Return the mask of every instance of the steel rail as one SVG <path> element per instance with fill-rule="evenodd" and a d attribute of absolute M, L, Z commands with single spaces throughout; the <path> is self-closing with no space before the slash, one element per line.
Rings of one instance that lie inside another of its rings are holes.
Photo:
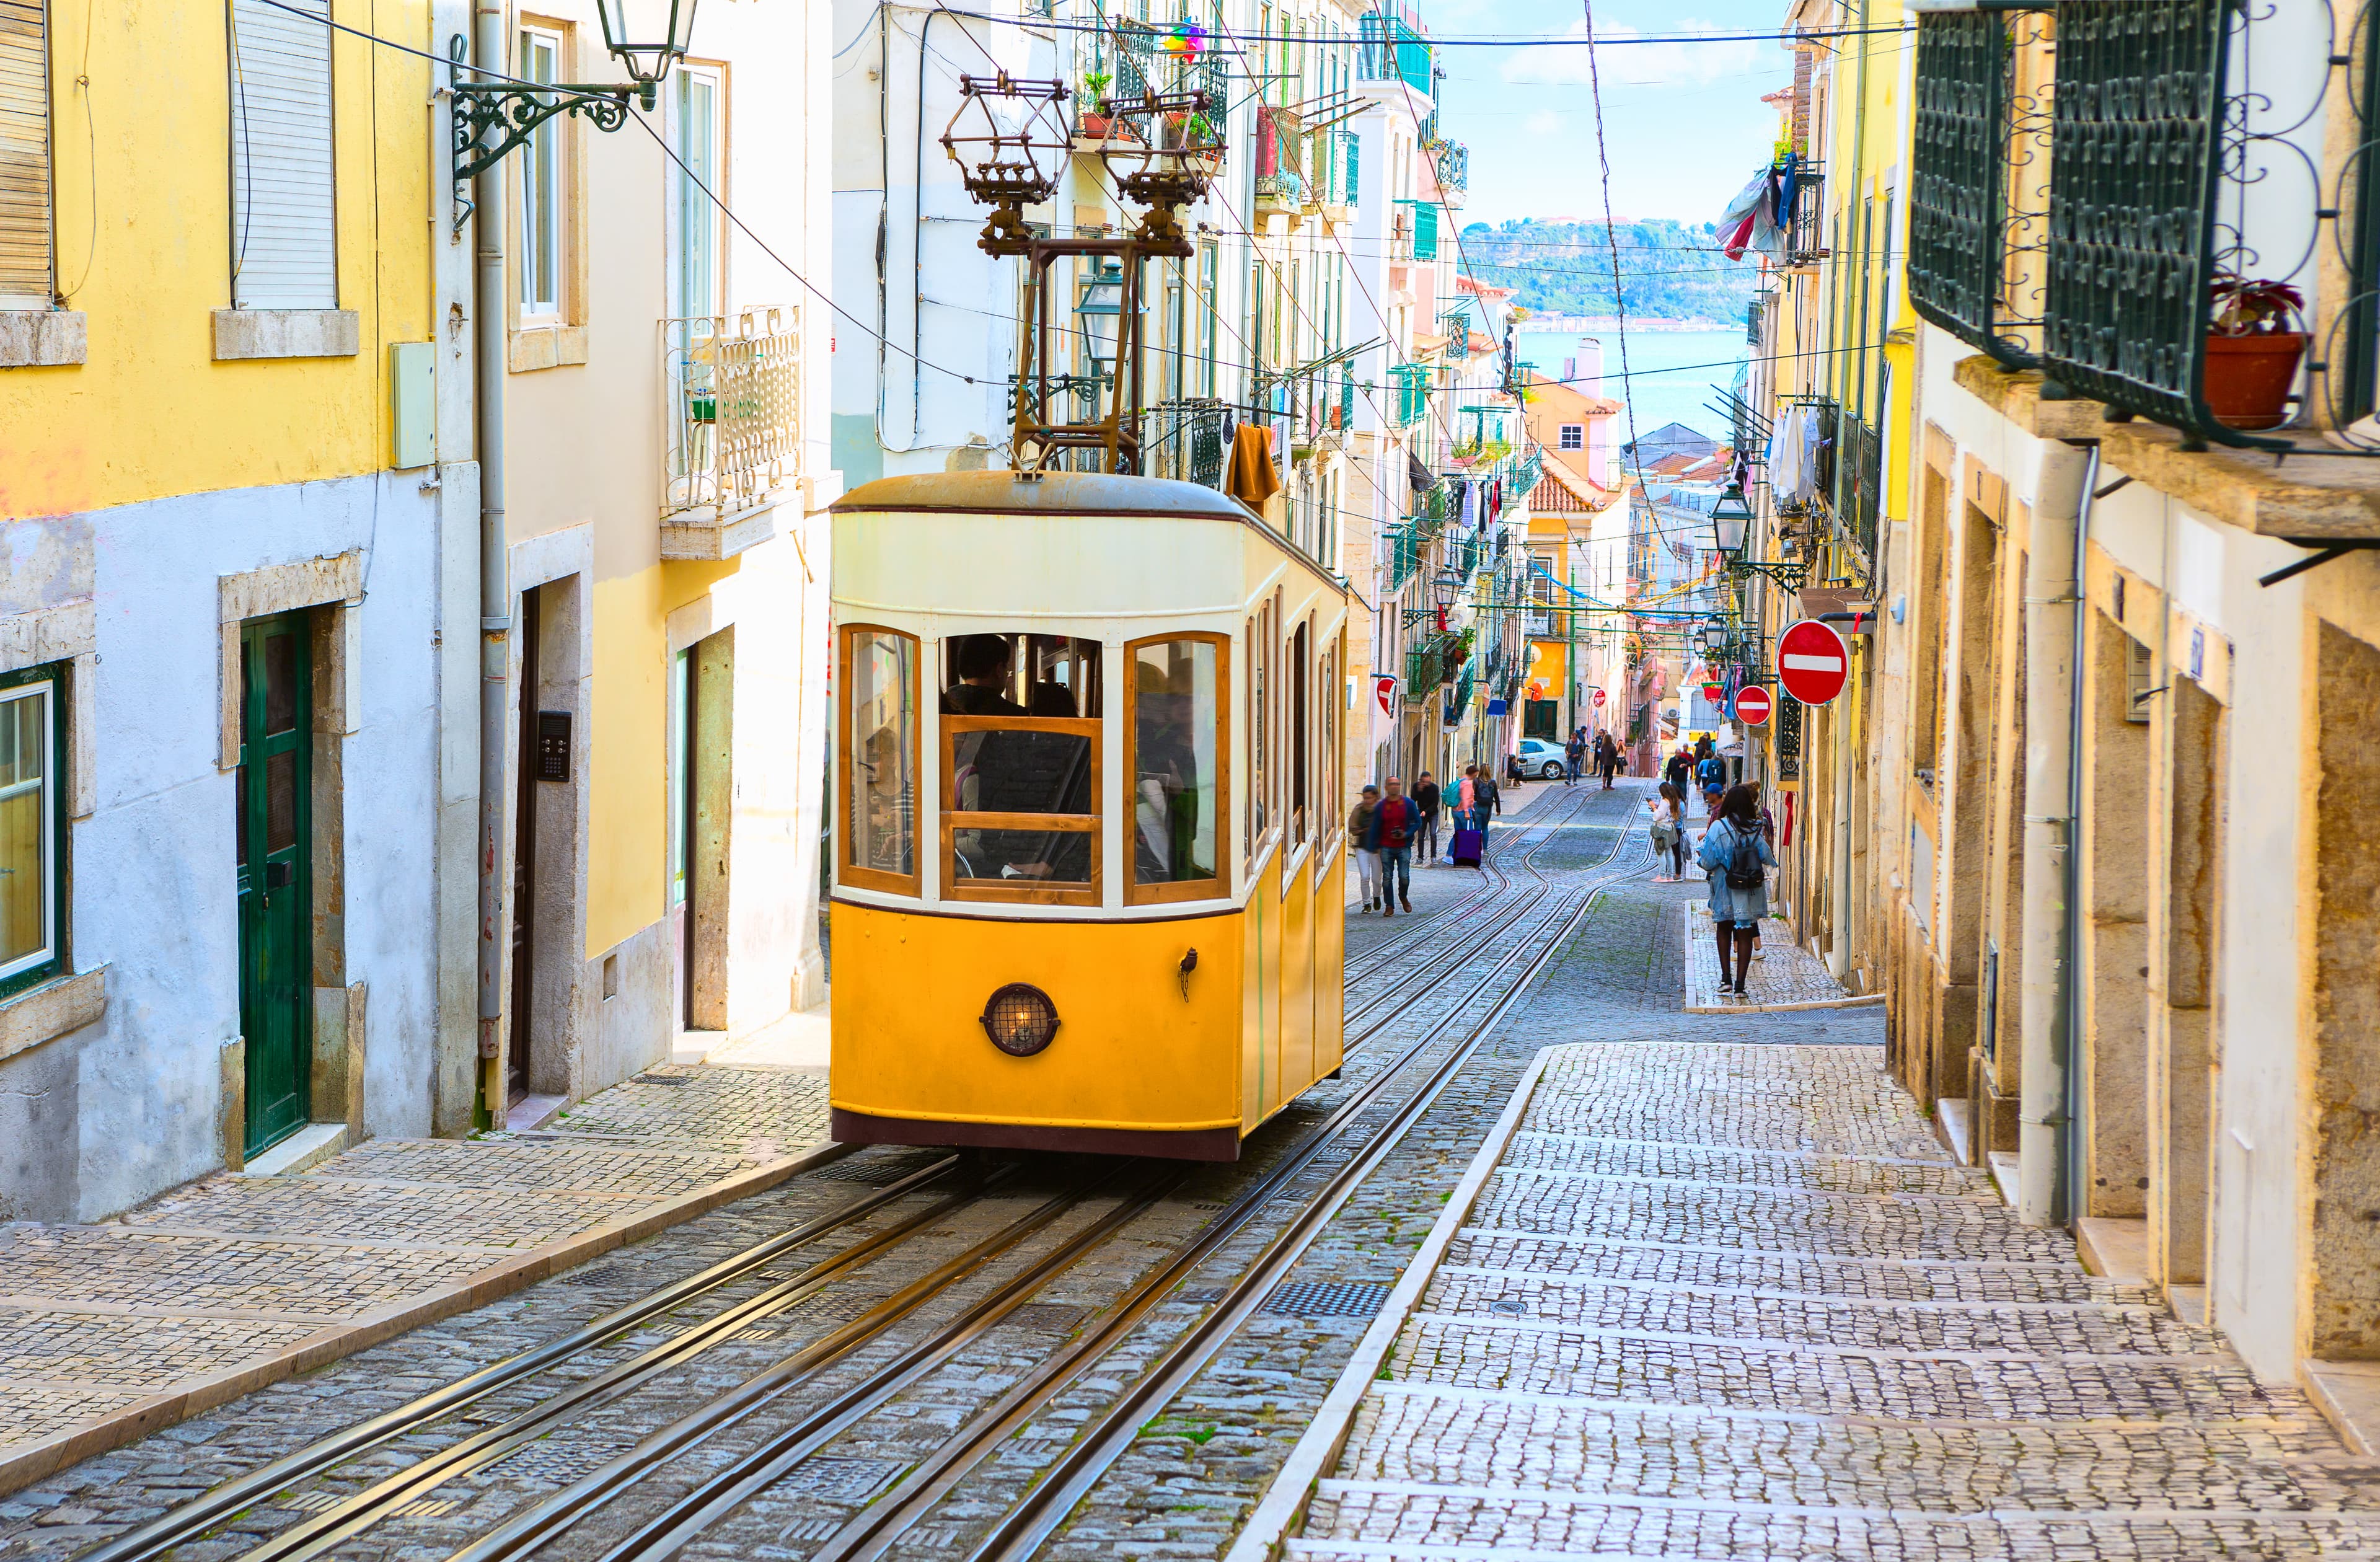
<path fill-rule="evenodd" d="M 1559 933 L 1548 938 L 1512 983 L 1366 1146 L 1348 1162 L 1237 1280 L 1225 1299 L 1166 1348 L 1150 1366 L 1084 1431 L 1038 1484 L 965 1556 L 965 1562 L 1023 1562 L 1055 1533 L 1091 1488 L 1137 1436 L 1140 1426 L 1181 1391 L 1256 1310 L 1319 1235 L 1329 1219 L 1421 1117 L 1500 1022 L 1521 1002 L 1609 887 L 1626 873 L 1616 873 L 1580 895 Z"/>
<path fill-rule="evenodd" d="M 1128 1162 L 1084 1178 L 869 1308 L 861 1315 L 650 1434 L 586 1476 L 540 1499 L 453 1554 L 448 1562 L 498 1562 L 538 1550 L 678 1456 L 742 1421 L 868 1344 L 920 1306 L 990 1263 L 1087 1200 L 1137 1163 Z"/>
<path fill-rule="evenodd" d="M 1348 966 L 1342 979 L 1348 986 L 1368 979 L 1378 970 L 1422 943 L 1450 918 L 1471 910 L 1511 885 L 1510 877 L 1500 877 L 1499 883 L 1483 885 L 1466 894 L 1461 900 L 1432 912 L 1428 921 L 1408 933 L 1399 933 L 1365 951 L 1360 960 Z M 1583 794 L 1568 812 L 1556 819 L 1533 819 L 1518 822 L 1508 828 L 1506 835 L 1524 837 L 1532 831 L 1561 829 L 1571 824 L 1586 810 L 1586 798 L 1599 794 L 1599 788 Z M 1501 860 L 1509 849 L 1492 854 L 1488 860 L 1501 875 Z"/>
<path fill-rule="evenodd" d="M 329 1508 L 251 1547 L 237 1562 L 294 1562 L 319 1557 L 389 1516 L 395 1508 L 447 1483 L 493 1464 L 547 1433 L 551 1424 L 571 1412 L 589 1409 L 634 1392 L 660 1373 L 688 1361 L 761 1320 L 783 1313 L 815 1295 L 828 1281 L 868 1263 L 905 1239 L 976 1201 L 1014 1171 L 1005 1166 L 956 1191 L 684 1331 L 492 1426 L 486 1427 L 425 1457 Z"/>
<path fill-rule="evenodd" d="M 531 1348 L 250 1470 L 79 1555 L 74 1562 L 149 1562 L 221 1522 L 358 1453 L 445 1416 L 504 1386 L 542 1373 L 747 1275 L 897 1200 L 955 1173 L 965 1159 L 953 1154 L 692 1275 L 647 1294 L 553 1340 Z"/>
<path fill-rule="evenodd" d="M 1372 1108 L 1412 1062 L 1443 1037 L 1423 1036 L 1349 1093 L 1329 1117 L 1177 1251 L 1164 1268 L 1142 1279 L 1077 1338 L 1051 1355 L 814 1553 L 808 1562 L 855 1562 L 878 1556 L 937 1506 L 977 1464 L 1129 1335 L 1142 1318 L 1244 1227 L 1358 1117 Z M 1270 1292 L 1269 1279 L 1299 1257 L 1346 1198 L 1436 1098 L 1500 1019 L 1520 1000 L 1606 885 L 1643 866 L 1611 867 L 1633 831 L 1624 823 L 1611 851 L 1597 867 L 1604 876 L 1560 921 L 1566 925 L 1544 943 L 1524 970 L 1410 1098 L 1269 1245 L 1257 1262 L 1269 1283 L 1240 1282 L 1242 1294 L 1257 1299 Z M 725 1490 L 698 1489 L 665 1516 L 603 1555 L 601 1562 L 664 1562 L 758 1489 L 747 1480 L 731 1501 Z M 1195 1371 L 1254 1309 L 1252 1300 L 1245 1306 L 1219 1308 L 1191 1332 L 1207 1340 L 1186 1370 Z M 1499 977 L 1532 947 L 1525 940 L 1505 953 L 1457 1007 L 1456 1015 L 1489 991 Z M 1173 1374 L 1184 1343 L 1178 1340 L 1140 1380 Z M 1087 1484 L 1113 1461 L 1111 1451 L 1082 1477 Z M 1500 934 L 1500 928 L 1471 942 L 1479 954 Z M 1526 870 L 1551 838 L 1523 856 Z M 1146 1396 L 1138 1387 L 1127 1394 L 1136 1407 Z M 1050 1527 L 1074 1507 L 1070 1497 Z M 1137 1413 L 1122 1424 L 1137 1429 Z M 794 1459 L 772 1466 L 782 1473 Z"/>

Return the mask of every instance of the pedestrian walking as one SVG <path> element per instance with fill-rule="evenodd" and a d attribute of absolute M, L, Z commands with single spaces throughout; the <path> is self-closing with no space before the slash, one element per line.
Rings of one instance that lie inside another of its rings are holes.
<path fill-rule="evenodd" d="M 1775 865 L 1775 856 L 1759 831 L 1757 789 L 1748 784 L 1738 784 L 1724 794 L 1716 822 L 1705 832 L 1696 854 L 1697 864 L 1706 870 L 1709 885 L 1708 905 L 1719 952 L 1720 993 L 1743 996 L 1759 920 L 1767 914 L 1766 888 L 1767 868 Z"/>
<path fill-rule="evenodd" d="M 1603 789 L 1612 789 L 1615 777 L 1621 765 L 1621 745 L 1608 732 L 1602 735 L 1603 748 L 1600 765 Z"/>
<path fill-rule="evenodd" d="M 1682 742 L 1663 769 L 1663 779 L 1674 787 L 1682 809 L 1693 781 L 1696 760 Z"/>
<path fill-rule="evenodd" d="M 1574 785 L 1584 768 L 1586 748 L 1583 728 L 1574 728 L 1566 745 L 1567 768 L 1565 785 Z"/>
<path fill-rule="evenodd" d="M 1655 882 L 1678 883 L 1683 880 L 1684 850 L 1684 811 L 1682 794 L 1676 786 L 1665 781 L 1659 785 L 1658 797 L 1651 805 L 1654 812 L 1651 836 L 1657 861 L 1665 857 L 1669 860 L 1671 871 L 1666 876 L 1657 875 Z"/>
<path fill-rule="evenodd" d="M 1484 766 L 1480 772 L 1476 792 L 1475 828 L 1480 833 L 1483 850 L 1488 832 L 1491 819 L 1501 812 L 1500 788 L 1492 775 Z"/>
<path fill-rule="evenodd" d="M 1714 750 L 1706 749 L 1696 768 L 1697 779 L 1705 799 L 1706 817 L 1714 822 L 1720 816 L 1723 797 L 1728 788 L 1726 763 Z"/>
<path fill-rule="evenodd" d="M 1419 812 L 1421 823 L 1415 840 L 1415 855 L 1424 865 L 1435 865 L 1439 849 L 1439 825 L 1442 799 L 1441 789 L 1429 772 L 1424 771 L 1419 776 L 1410 799 Z"/>
<path fill-rule="evenodd" d="M 1424 818 L 1417 805 L 1403 794 L 1398 778 L 1392 775 L 1385 779 L 1385 794 L 1374 812 L 1372 827 L 1380 858 L 1382 914 L 1392 917 L 1400 906 L 1410 915 L 1410 881 L 1414 843 Z"/>
<path fill-rule="evenodd" d="M 1348 839 L 1357 865 L 1364 914 L 1382 909 L 1380 889 L 1381 865 L 1377 816 L 1381 794 L 1377 787 L 1366 785 L 1361 790 L 1359 800 L 1351 811 L 1346 824 Z"/>

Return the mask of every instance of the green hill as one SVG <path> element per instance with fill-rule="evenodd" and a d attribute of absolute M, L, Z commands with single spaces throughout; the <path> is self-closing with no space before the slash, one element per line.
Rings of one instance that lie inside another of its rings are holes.
<path fill-rule="evenodd" d="M 1481 282 L 1515 289 L 1514 302 L 1541 313 L 1610 315 L 1614 311 L 1612 238 L 1617 240 L 1619 268 L 1630 320 L 1694 320 L 1740 322 L 1752 297 L 1757 270 L 1750 259 L 1732 263 L 1717 249 L 1718 239 L 1709 224 L 1696 226 L 1671 220 L 1622 221 L 1609 238 L 1600 223 L 1532 220 L 1473 225 L 1461 230 L 1462 257 Z"/>

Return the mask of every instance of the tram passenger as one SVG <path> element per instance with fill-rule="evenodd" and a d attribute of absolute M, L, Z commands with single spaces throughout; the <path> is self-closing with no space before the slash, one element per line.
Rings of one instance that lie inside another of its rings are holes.
<path fill-rule="evenodd" d="M 958 681 L 941 690 L 941 714 L 968 716 L 1025 715 L 1026 709 L 1009 697 L 1014 654 L 1008 637 L 997 634 L 976 634 L 957 638 L 953 643 L 953 664 Z"/>
<path fill-rule="evenodd" d="M 1134 701 L 1135 775 L 1135 807 L 1136 881 L 1143 884 L 1184 882 L 1214 877 L 1213 863 L 1198 861 L 1200 793 L 1194 668 L 1186 659 L 1172 667 L 1157 688 L 1137 687 Z M 1153 669 L 1135 668 L 1136 677 Z"/>

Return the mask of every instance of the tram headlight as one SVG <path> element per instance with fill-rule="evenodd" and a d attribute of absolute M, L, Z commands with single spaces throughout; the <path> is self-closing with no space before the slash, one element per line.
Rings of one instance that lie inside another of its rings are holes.
<path fill-rule="evenodd" d="M 992 994 L 980 1019 L 989 1037 L 1003 1053 L 1021 1057 L 1036 1055 L 1050 1044 L 1060 1021 L 1052 1000 L 1039 989 L 1026 983 L 1009 983 Z"/>

